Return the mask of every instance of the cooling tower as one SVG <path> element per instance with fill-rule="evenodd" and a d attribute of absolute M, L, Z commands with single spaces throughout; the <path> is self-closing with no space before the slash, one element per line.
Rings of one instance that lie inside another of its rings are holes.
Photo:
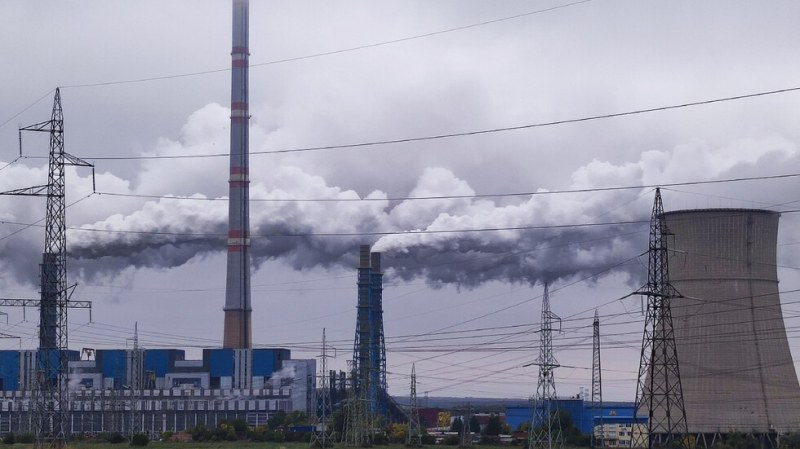
<path fill-rule="evenodd" d="M 800 430 L 800 390 L 786 334 L 779 297 L 776 264 L 776 251 L 779 214 L 771 211 L 740 209 L 708 209 L 667 212 L 663 214 L 668 234 L 670 281 L 682 297 L 671 300 L 674 328 L 689 432 L 702 438 L 735 431 L 760 434 Z"/>

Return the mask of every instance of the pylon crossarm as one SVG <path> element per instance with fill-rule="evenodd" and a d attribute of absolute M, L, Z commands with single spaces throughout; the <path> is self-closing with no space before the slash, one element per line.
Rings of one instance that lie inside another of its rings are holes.
<path fill-rule="evenodd" d="M 64 165 L 78 166 L 85 167 L 94 167 L 94 164 L 90 163 L 68 153 L 63 153 L 64 159 Z"/>
<path fill-rule="evenodd" d="M 48 185 L 39 185 L 35 186 L 23 188 L 0 192 L 0 195 L 5 196 L 35 196 L 42 197 L 47 196 L 47 191 Z"/>
<path fill-rule="evenodd" d="M 23 127 L 22 127 L 17 130 L 21 133 L 22 131 L 43 132 L 50 132 L 52 129 L 51 124 L 52 126 L 52 120 L 47 120 L 45 121 Z"/>
<path fill-rule="evenodd" d="M 38 307 L 42 304 L 40 299 L 27 299 L 5 298 L 0 298 L 0 306 L 15 307 Z M 68 300 L 66 304 L 68 308 L 81 309 L 92 309 L 92 301 L 74 301 Z"/>

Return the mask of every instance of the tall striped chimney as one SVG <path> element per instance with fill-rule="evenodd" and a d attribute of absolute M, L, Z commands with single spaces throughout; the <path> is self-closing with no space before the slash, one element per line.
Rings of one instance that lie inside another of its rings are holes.
<path fill-rule="evenodd" d="M 227 243 L 227 274 L 223 344 L 224 348 L 252 348 L 251 313 L 249 207 L 249 149 L 248 62 L 249 0 L 232 0 L 232 50 L 230 164 L 229 191 L 229 227 Z"/>

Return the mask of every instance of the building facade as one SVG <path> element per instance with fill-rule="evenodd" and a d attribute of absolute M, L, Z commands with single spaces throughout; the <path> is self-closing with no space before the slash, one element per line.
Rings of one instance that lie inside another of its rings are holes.
<path fill-rule="evenodd" d="M 185 351 L 174 349 L 145 350 L 138 354 L 132 349 L 97 350 L 92 360 L 80 360 L 77 351 L 69 351 L 70 433 L 143 432 L 153 436 L 165 431 L 182 431 L 201 424 L 214 428 L 220 421 L 243 420 L 252 426 L 264 425 L 271 414 L 279 411 L 315 413 L 315 360 L 292 360 L 287 349 L 204 349 L 201 360 L 185 360 Z M 34 382 L 36 351 L 0 351 L 0 433 L 32 433 L 34 402 Z"/>

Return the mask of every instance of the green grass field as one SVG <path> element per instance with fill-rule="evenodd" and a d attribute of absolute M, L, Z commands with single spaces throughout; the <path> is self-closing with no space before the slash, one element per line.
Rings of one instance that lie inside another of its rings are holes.
<path fill-rule="evenodd" d="M 286 443 L 241 441 L 227 442 L 162 442 L 154 441 L 145 446 L 146 449 L 257 449 L 309 449 L 309 444 L 296 442 Z M 69 449 L 128 449 L 135 448 L 125 443 L 113 444 L 105 442 L 75 442 L 69 445 Z M 0 444 L 0 449 L 33 449 L 33 444 L 18 444 L 8 445 Z M 407 449 L 404 445 L 396 444 L 371 446 L 376 449 Z M 520 446 L 501 446 L 475 445 L 479 449 L 508 449 Z M 456 449 L 458 446 L 432 445 L 427 448 Z M 337 444 L 334 448 L 341 449 L 345 447 Z"/>

